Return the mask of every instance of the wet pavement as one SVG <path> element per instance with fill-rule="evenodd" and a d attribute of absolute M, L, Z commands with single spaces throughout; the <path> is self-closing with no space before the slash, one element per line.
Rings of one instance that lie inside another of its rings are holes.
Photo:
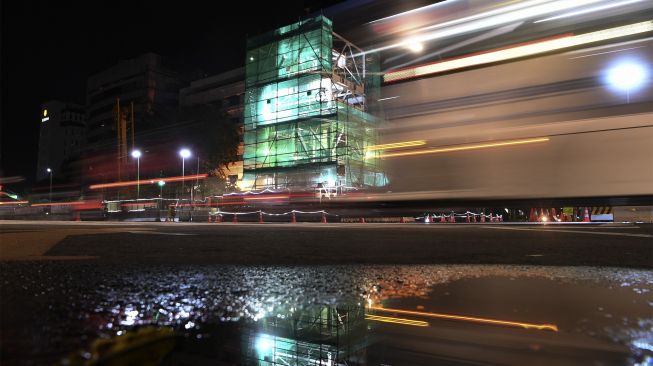
<path fill-rule="evenodd" d="M 42 364 L 56 361 L 76 350 L 89 349 L 96 338 L 110 338 L 145 326 L 170 327 L 188 341 L 217 337 L 220 341 L 237 345 L 228 356 L 232 363 L 256 364 L 257 338 L 269 328 L 270 321 L 315 311 L 315 307 L 356 310 L 364 331 L 353 342 L 361 345 L 356 352 L 331 352 L 331 359 L 353 357 L 349 364 L 397 365 L 404 364 L 627 364 L 651 362 L 653 358 L 653 272 L 642 270 L 607 268 L 480 265 L 347 266 L 290 267 L 276 266 L 111 266 L 76 263 L 21 262 L 1 265 L 2 313 L 2 364 Z M 555 325 L 559 331 L 528 329 L 518 326 L 432 317 L 428 313 L 444 314 L 521 323 Z M 209 354 L 203 359 L 196 359 L 188 364 L 209 364 L 224 356 Z M 410 315 L 384 310 L 371 310 L 368 306 L 417 311 Z M 178 357 L 193 346 L 187 344 L 177 348 Z M 406 319 L 420 325 L 402 324 Z M 391 322 L 377 319 L 403 319 Z M 316 342 L 313 336 L 305 340 Z"/>
<path fill-rule="evenodd" d="M 650 226 L 590 226 L 569 228 L 533 226 L 466 226 L 302 225 L 292 228 L 280 225 L 123 225 L 27 224 L 1 225 L 0 270 L 0 361 L 1 365 L 50 364 L 66 359 L 72 365 L 99 359 L 101 364 L 143 364 L 150 358 L 166 365 L 302 365 L 307 364 L 336 365 L 481 365 L 644 365 L 653 363 L 653 271 Z"/>
<path fill-rule="evenodd" d="M 165 264 L 320 265 L 329 264 L 507 264 L 611 266 L 653 269 L 653 225 L 571 225 L 439 224 L 284 224 L 128 223 L 73 223 L 0 222 L 0 231 L 3 240 L 0 252 L 0 260 L 92 260 L 96 263 L 124 264 L 129 263 L 144 265 Z"/>

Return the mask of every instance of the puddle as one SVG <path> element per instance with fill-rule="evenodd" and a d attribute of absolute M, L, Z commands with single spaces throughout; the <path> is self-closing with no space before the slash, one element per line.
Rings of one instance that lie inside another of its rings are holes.
<path fill-rule="evenodd" d="M 53 362 L 66 358 L 80 362 L 96 357 L 135 357 L 140 354 L 160 358 L 163 364 L 214 364 L 218 362 L 261 365 L 456 364 L 496 363 L 501 364 L 651 364 L 653 355 L 653 271 L 608 268 L 481 265 L 249 267 L 238 266 L 138 267 L 93 266 L 88 264 L 27 263 L 3 268 L 2 293 L 17 293 L 16 300 L 23 306 L 3 306 L 3 359 L 21 364 L 28 358 L 36 363 Z"/>

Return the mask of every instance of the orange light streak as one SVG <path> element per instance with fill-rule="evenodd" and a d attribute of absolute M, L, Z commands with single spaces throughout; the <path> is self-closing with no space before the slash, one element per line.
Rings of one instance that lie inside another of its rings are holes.
<path fill-rule="evenodd" d="M 547 142 L 551 140 L 547 137 L 541 137 L 539 138 L 533 138 L 517 140 L 512 140 L 493 143 L 484 143 L 437 148 L 421 150 L 416 150 L 401 152 L 382 154 L 381 157 L 385 158 L 429 154 L 451 152 L 475 150 L 489 148 L 511 146 Z"/>
<path fill-rule="evenodd" d="M 157 184 L 160 180 L 167 183 L 174 182 L 178 182 L 187 180 L 191 180 L 206 179 L 209 175 L 204 173 L 202 174 L 191 175 L 183 176 L 178 176 L 165 178 L 151 179 L 146 179 L 140 180 L 140 185 Z M 117 182 L 111 183 L 95 184 L 90 186 L 89 189 L 94 189 L 113 188 L 120 187 L 135 186 L 139 184 L 139 181 L 135 180 L 131 181 Z"/>
<path fill-rule="evenodd" d="M 11 205 L 26 204 L 30 202 L 28 201 L 12 201 L 10 202 L 0 202 L 0 205 Z"/>
<path fill-rule="evenodd" d="M 421 146 L 426 144 L 426 140 L 417 140 L 413 141 L 409 141 L 393 143 L 384 144 L 376 145 L 369 146 L 364 149 L 367 151 L 384 150 L 400 148 L 406 147 Z"/>
<path fill-rule="evenodd" d="M 408 319 L 400 318 L 389 317 L 379 316 L 367 314 L 365 317 L 366 320 L 369 320 L 389 323 L 414 326 L 425 327 L 429 325 L 429 322 Z"/>
<path fill-rule="evenodd" d="M 556 332 L 559 330 L 556 324 L 537 324 L 502 320 L 486 318 L 473 317 L 458 315 L 426 312 L 406 310 L 369 306 L 368 309 L 384 312 L 389 312 L 401 314 L 412 315 L 442 319 L 464 321 L 485 324 L 499 325 L 515 327 L 527 329 L 548 330 Z"/>
<path fill-rule="evenodd" d="M 289 196 L 287 195 L 278 195 L 277 196 L 273 196 L 253 197 L 244 197 L 244 200 L 277 200 L 289 199 Z"/>
<path fill-rule="evenodd" d="M 144 206 L 153 206 L 157 205 L 157 202 L 149 201 L 144 201 L 146 202 L 136 203 L 125 203 L 121 204 L 121 207 L 125 207 Z"/>
<path fill-rule="evenodd" d="M 30 205 L 33 207 L 46 206 L 65 206 L 78 205 L 82 205 L 86 203 L 87 202 L 81 201 L 73 201 L 71 202 L 60 202 L 48 203 L 34 204 Z"/>

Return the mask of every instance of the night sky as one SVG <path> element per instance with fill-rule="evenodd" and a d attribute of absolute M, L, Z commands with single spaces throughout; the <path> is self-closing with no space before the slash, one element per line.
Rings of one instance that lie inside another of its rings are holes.
<path fill-rule="evenodd" d="M 302 16 L 326 9 L 325 15 L 331 17 L 338 32 L 343 28 L 360 28 L 360 24 L 386 15 L 390 12 L 409 9 L 427 2 L 416 0 L 397 2 L 386 0 L 359 0 L 343 2 L 333 0 L 249 1 L 158 1 L 152 0 L 112 1 L 103 0 L 83 1 L 50 1 L 22 0 L 1 2 L 1 114 L 2 136 L 0 177 L 22 176 L 27 179 L 17 189 L 28 187 L 34 178 L 37 158 L 40 105 L 49 100 L 59 100 L 84 104 L 88 76 L 114 65 L 120 60 L 133 58 L 146 52 L 160 53 L 164 65 L 183 74 L 192 80 L 241 66 L 244 61 L 246 35 L 256 35 L 296 21 Z"/>
<path fill-rule="evenodd" d="M 84 104 L 88 76 L 116 64 L 119 60 L 132 58 L 146 52 L 155 52 L 162 56 L 164 65 L 191 76 L 210 75 L 241 66 L 244 60 L 246 34 L 258 34 L 297 20 L 300 16 L 330 5 L 337 1 L 284 1 L 283 5 L 273 2 L 243 1 L 239 2 L 205 1 L 157 1 L 151 0 L 129 1 L 46 1 L 22 0 L 18 1 L 2 1 L 1 79 L 2 91 L 2 165 L 1 177 L 22 176 L 27 178 L 27 184 L 33 179 L 36 167 L 40 110 L 41 103 L 53 99 Z"/>

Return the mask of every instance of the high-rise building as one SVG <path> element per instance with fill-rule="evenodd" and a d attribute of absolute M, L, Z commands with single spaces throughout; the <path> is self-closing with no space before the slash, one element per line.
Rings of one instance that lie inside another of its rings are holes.
<path fill-rule="evenodd" d="M 121 172 L 129 161 L 128 152 L 135 147 L 151 146 L 163 143 L 166 136 L 164 127 L 177 123 L 177 114 L 179 106 L 179 90 L 184 84 L 183 78 L 177 73 L 163 66 L 160 57 L 152 53 L 147 53 L 133 59 L 122 61 L 107 69 L 89 77 L 87 88 L 87 143 L 85 161 L 86 178 L 90 182 L 99 180 L 104 181 L 120 180 L 125 178 Z"/>
<path fill-rule="evenodd" d="M 248 39 L 246 61 L 246 83 L 244 125 L 244 175 L 242 187 L 246 189 L 285 188 L 293 189 L 326 188 L 336 191 L 352 188 L 380 186 L 385 184 L 385 177 L 379 166 L 379 153 L 374 147 L 377 143 L 377 118 L 368 113 L 370 100 L 378 100 L 379 89 L 378 60 L 374 54 L 367 54 L 332 31 L 332 22 L 322 15 L 286 26 L 265 34 Z"/>
<path fill-rule="evenodd" d="M 75 178 L 65 174 L 63 169 L 66 162 L 76 158 L 84 144 L 85 136 L 85 112 L 83 106 L 59 101 L 50 101 L 43 104 L 40 111 L 40 127 L 39 148 L 36 177 L 37 181 L 43 180 L 49 177 L 47 169 L 51 169 L 54 177 L 65 179 Z"/>

